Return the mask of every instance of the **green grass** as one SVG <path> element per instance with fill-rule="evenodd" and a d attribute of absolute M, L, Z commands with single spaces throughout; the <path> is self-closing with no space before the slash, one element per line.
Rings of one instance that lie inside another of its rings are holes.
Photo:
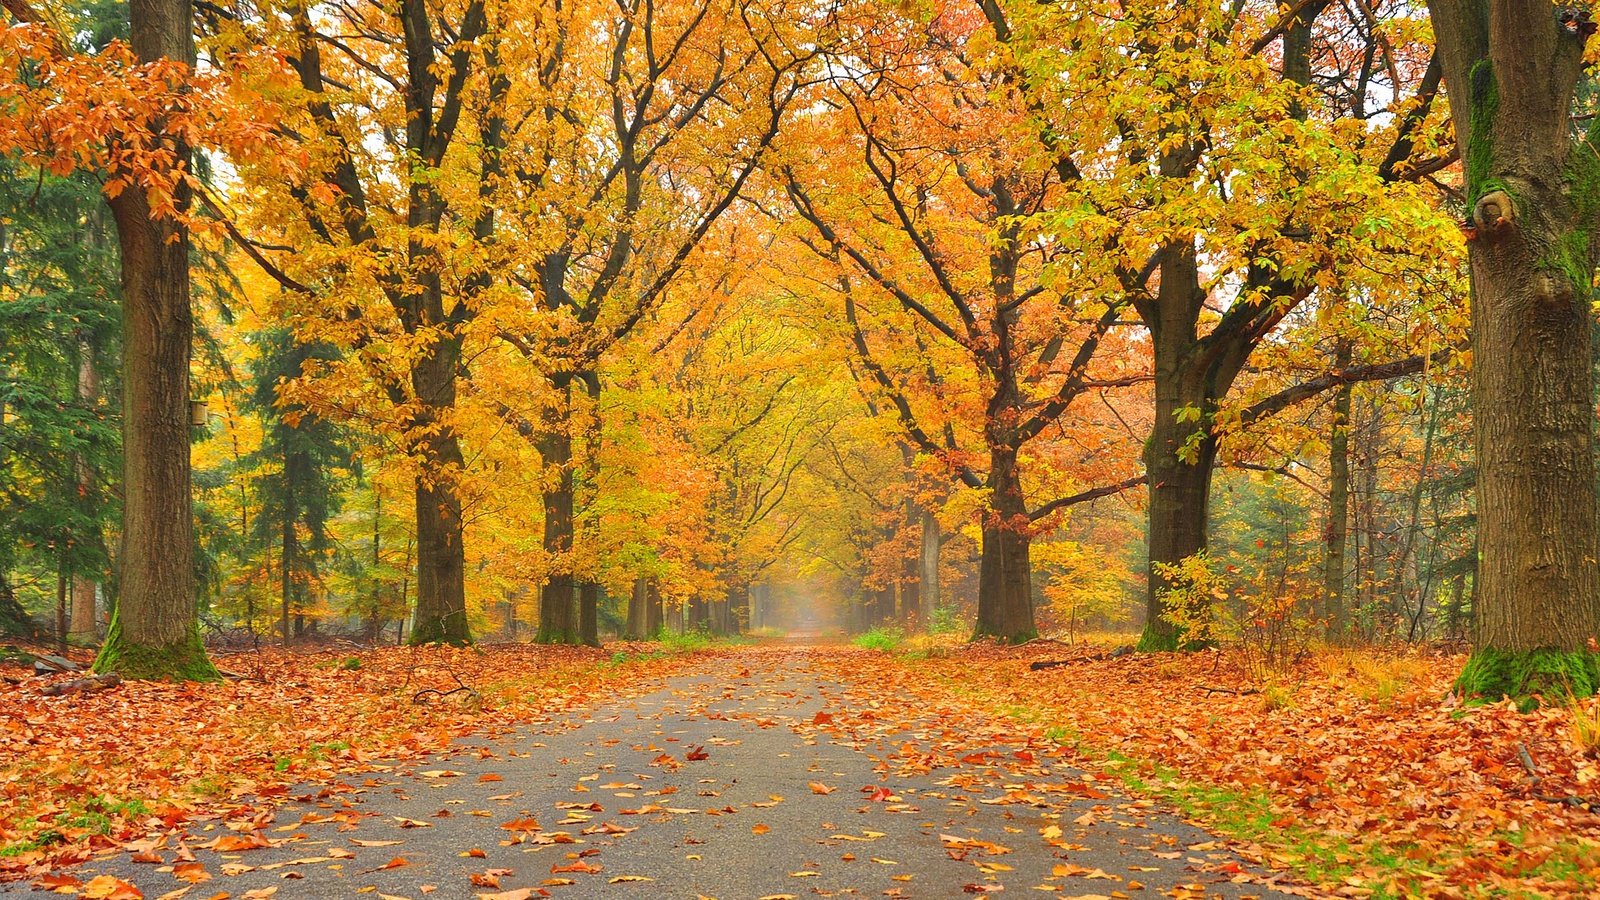
<path fill-rule="evenodd" d="M 656 640 L 662 651 L 671 654 L 691 653 L 722 646 L 739 646 L 753 643 L 755 639 L 741 635 L 715 636 L 702 629 L 697 628 L 681 632 L 661 631 Z"/>
<path fill-rule="evenodd" d="M 892 651 L 897 648 L 904 639 L 904 635 L 901 629 L 895 626 L 876 627 L 853 638 L 851 643 L 858 647 L 886 652 Z"/>

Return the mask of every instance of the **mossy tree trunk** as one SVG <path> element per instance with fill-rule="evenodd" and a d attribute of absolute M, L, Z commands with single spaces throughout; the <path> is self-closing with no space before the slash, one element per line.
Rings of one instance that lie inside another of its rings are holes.
<path fill-rule="evenodd" d="M 1600 217 L 1600 125 L 1591 123 L 1589 135 L 1576 131 L 1570 117 L 1592 24 L 1542 0 L 1429 0 L 1466 177 L 1472 304 L 1474 429 L 1478 458 L 1477 500 L 1479 556 L 1474 607 L 1478 647 L 1457 684 L 1463 693 L 1489 699 L 1591 694 L 1600 686 L 1600 668 L 1590 647 L 1600 626 L 1600 536 L 1595 485 L 1591 309 Z"/>
<path fill-rule="evenodd" d="M 123 376 L 124 494 L 120 592 L 107 636 L 95 664 L 96 672 L 117 672 L 125 678 L 202 680 L 218 678 L 200 642 L 193 568 L 194 539 L 191 501 L 189 375 L 193 323 L 190 302 L 189 238 L 186 226 L 173 218 L 153 216 L 145 190 L 135 183 L 110 201 L 121 250 L 124 340 Z M 131 45 L 140 61 L 174 60 L 194 65 L 191 0 L 134 0 L 130 3 Z M 177 199 L 181 208 L 188 203 L 187 191 L 180 187 Z M 177 158 L 187 160 L 189 151 L 179 141 Z"/>

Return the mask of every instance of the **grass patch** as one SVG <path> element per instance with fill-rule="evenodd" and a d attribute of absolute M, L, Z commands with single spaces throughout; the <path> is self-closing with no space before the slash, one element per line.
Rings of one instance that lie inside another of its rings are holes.
<path fill-rule="evenodd" d="M 895 650 L 905 638 L 901 629 L 895 626 L 879 626 L 858 635 L 852 639 L 852 644 L 861 648 L 889 652 Z"/>
<path fill-rule="evenodd" d="M 1355 695 L 1370 702 L 1386 704 L 1428 676 L 1428 664 L 1417 656 L 1382 654 L 1367 650 L 1328 648 L 1317 655 L 1316 664 L 1321 673 L 1330 680 L 1344 684 Z"/>

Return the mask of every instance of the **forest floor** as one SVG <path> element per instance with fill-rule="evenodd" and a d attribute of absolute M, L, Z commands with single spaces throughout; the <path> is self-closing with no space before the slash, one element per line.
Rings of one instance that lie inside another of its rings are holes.
<path fill-rule="evenodd" d="M 1317 654 L 1287 672 L 1257 671 L 1239 653 L 1108 657 L 1099 650 L 1040 641 L 1020 648 L 914 641 L 890 653 L 835 646 L 761 645 L 672 653 L 648 643 L 595 650 L 504 645 L 475 650 L 267 651 L 218 659 L 236 677 L 218 685 L 132 685 L 64 698 L 41 697 L 36 680 L 0 687 L 0 874 L 19 888 L 95 897 L 437 896 L 589 896 L 628 892 L 650 897 L 937 896 L 1035 889 L 1076 897 L 1592 895 L 1600 872 L 1600 822 L 1587 804 L 1600 788 L 1594 754 L 1596 702 L 1520 715 L 1505 705 L 1461 709 L 1447 697 L 1459 655 Z"/>
<path fill-rule="evenodd" d="M 1017 648 L 921 639 L 884 654 L 878 676 L 883 691 L 914 703 L 953 693 L 1033 727 L 1073 750 L 1079 762 L 1137 795 L 1158 800 L 1225 836 L 1250 860 L 1295 871 L 1312 882 L 1349 896 L 1596 896 L 1600 885 L 1600 697 L 1521 714 L 1509 703 L 1463 707 L 1450 691 L 1466 655 L 1428 650 L 1322 650 L 1278 669 L 1243 651 L 1111 656 L 1107 646 L 1073 646 L 1040 640 Z"/>

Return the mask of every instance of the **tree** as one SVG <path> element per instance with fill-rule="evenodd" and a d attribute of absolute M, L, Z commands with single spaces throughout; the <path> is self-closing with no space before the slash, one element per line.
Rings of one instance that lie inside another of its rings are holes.
<path fill-rule="evenodd" d="M 985 22 L 966 7 L 936 7 L 928 23 L 909 21 L 893 10 L 874 5 L 859 9 L 861 35 L 841 52 L 827 102 L 838 110 L 798 136 L 807 148 L 779 173 L 794 212 L 812 227 L 816 238 L 802 237 L 838 273 L 833 279 L 862 375 L 891 405 L 915 451 L 945 462 L 955 480 L 984 496 L 976 635 L 1021 642 L 1036 635 L 1029 547 L 1040 521 L 1063 508 L 1138 485 L 1125 475 L 1084 491 L 1069 483 L 1048 484 L 1062 495 L 1034 507 L 1023 471 L 1033 442 L 1060 425 L 1077 398 L 1147 381 L 1143 372 L 1118 365 L 1127 355 L 1100 352 L 1119 340 L 1122 301 L 1093 288 L 1065 289 L 1053 278 L 1060 239 L 1037 226 L 1037 216 L 1060 202 L 1064 187 L 1060 171 L 1046 162 L 1009 70 L 980 52 Z M 926 72 L 926 79 L 904 79 L 906 71 Z"/>
<path fill-rule="evenodd" d="M 107 191 L 120 247 L 123 312 L 123 514 L 119 590 L 108 633 L 95 663 L 96 672 L 117 672 L 126 678 L 216 679 L 200 639 L 193 567 L 193 518 L 189 459 L 190 417 L 189 367 L 194 328 L 190 304 L 189 231 L 181 216 L 188 208 L 192 192 L 180 176 L 166 196 L 136 178 Z M 130 4 L 130 46 L 140 62 L 176 62 L 180 78 L 195 65 L 191 0 L 139 0 Z M 181 173 L 189 162 L 189 148 L 181 134 L 159 134 L 168 169 Z"/>
<path fill-rule="evenodd" d="M 1431 145 L 1428 111 L 1439 80 L 1416 61 L 1418 47 L 1388 43 L 1364 20 L 1334 34 L 1356 33 L 1373 52 L 1338 53 L 1313 40 L 1318 16 L 1336 14 L 1323 3 L 1298 3 L 1286 8 L 1200 7 L 1157 0 L 1124 5 L 1114 17 L 1069 6 L 1034 9 L 985 0 L 980 4 L 1013 64 L 1012 74 L 1073 201 L 1048 212 L 1055 231 L 1074 237 L 1073 280 L 1120 284 L 1127 303 L 1150 333 L 1156 414 L 1143 453 L 1149 489 L 1148 539 L 1150 564 L 1143 649 L 1174 649 L 1185 643 L 1163 610 L 1164 572 L 1206 547 L 1211 484 L 1231 398 L 1253 355 L 1294 311 L 1322 292 L 1390 289 L 1363 271 L 1364 261 L 1382 253 L 1449 259 L 1441 245 L 1443 221 L 1409 180 L 1449 165 L 1449 157 L 1412 159 L 1415 150 Z M 1339 120 L 1376 103 L 1393 111 L 1384 128 L 1340 129 Z M 1369 223 L 1393 219 L 1414 223 L 1403 241 Z M 1137 49 L 1108 55 L 1105 46 Z"/>
<path fill-rule="evenodd" d="M 119 508 L 108 487 L 117 464 L 118 420 L 92 385 L 105 357 L 115 350 L 117 336 L 116 259 L 109 247 L 110 224 L 97 186 L 87 175 L 51 176 L 9 162 L 0 167 L 0 195 L 5 225 L 0 227 L 0 410 L 0 518 L 9 524 L 0 540 L 0 629 L 10 634 L 32 631 L 32 624 L 10 589 L 19 566 L 52 573 L 65 589 L 57 615 L 58 639 L 94 640 L 94 588 L 110 571 L 104 531 L 114 523 Z M 81 586 L 88 584 L 88 605 L 81 602 Z"/>
<path fill-rule="evenodd" d="M 1466 225 L 1473 297 L 1473 402 L 1478 474 L 1479 559 L 1474 606 L 1478 647 L 1457 684 L 1462 693 L 1489 699 L 1592 694 L 1600 687 L 1600 658 L 1592 648 L 1600 627 L 1600 526 L 1595 487 L 1592 327 L 1593 279 L 1600 253 L 1600 118 L 1581 131 L 1572 124 L 1573 105 L 1594 25 L 1583 7 L 1555 7 L 1541 0 L 1433 0 L 1429 3 L 1465 177 Z"/>
<path fill-rule="evenodd" d="M 661 299 L 764 158 L 815 54 L 787 31 L 807 24 L 807 14 L 780 6 L 757 13 L 747 0 L 698 3 L 634 0 L 549 9 L 551 42 L 537 47 L 527 69 L 535 76 L 526 90 L 510 99 L 524 130 L 510 136 L 517 153 L 507 166 L 517 208 L 537 211 L 525 226 L 532 237 L 509 276 L 544 312 L 533 329 L 502 328 L 506 340 L 547 376 L 550 392 L 533 438 L 551 474 L 544 495 L 544 550 L 551 563 L 541 595 L 538 641 L 552 643 L 595 642 L 581 625 L 595 618 L 578 610 L 573 559 L 577 507 L 574 499 L 573 388 L 597 399 L 603 387 L 597 374 L 603 359 Z"/>
<path fill-rule="evenodd" d="M 310 411 L 278 401 L 279 384 L 302 376 L 308 360 L 332 358 L 332 347 L 301 344 L 285 329 L 275 329 L 262 334 L 250 405 L 264 421 L 263 442 L 250 461 L 256 470 L 258 509 L 251 536 L 259 547 L 279 543 L 280 635 L 285 644 L 301 634 L 312 585 L 318 581 L 332 547 L 327 522 L 339 512 L 340 500 L 334 480 L 334 470 L 350 465 L 350 454 L 343 445 L 336 425 Z M 295 619 L 291 634 L 291 613 Z"/>

